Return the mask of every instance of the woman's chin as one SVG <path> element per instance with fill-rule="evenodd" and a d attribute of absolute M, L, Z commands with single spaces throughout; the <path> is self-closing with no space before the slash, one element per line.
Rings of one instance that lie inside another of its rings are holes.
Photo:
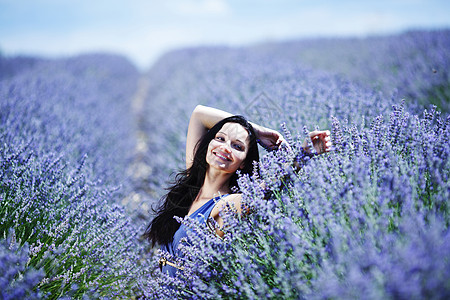
<path fill-rule="evenodd" d="M 210 167 L 215 169 L 221 171 L 228 173 L 235 173 L 233 172 L 237 171 L 232 168 L 230 168 L 230 165 L 226 163 L 222 162 L 215 162 L 211 164 L 210 163 Z"/>

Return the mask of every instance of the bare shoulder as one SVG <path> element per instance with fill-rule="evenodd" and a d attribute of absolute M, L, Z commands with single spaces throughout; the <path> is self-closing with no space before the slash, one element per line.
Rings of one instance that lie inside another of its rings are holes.
<path fill-rule="evenodd" d="M 242 210 L 241 206 L 242 200 L 242 194 L 235 193 L 237 194 L 230 194 L 221 198 L 216 204 L 212 211 L 211 212 L 211 217 L 215 217 L 219 215 L 220 211 L 226 208 L 227 207 L 231 207 L 232 209 L 236 209 L 239 214 Z"/>
<path fill-rule="evenodd" d="M 224 233 L 220 228 L 223 228 L 224 224 L 224 222 L 220 214 L 220 213 L 223 209 L 227 209 L 229 207 L 236 210 L 240 215 L 242 211 L 241 205 L 242 201 L 242 195 L 240 194 L 229 194 L 229 195 L 222 197 L 216 204 L 212 210 L 210 214 L 210 217 L 215 219 L 215 222 L 216 220 L 218 226 L 215 230 L 216 234 L 221 237 L 223 237 Z"/>

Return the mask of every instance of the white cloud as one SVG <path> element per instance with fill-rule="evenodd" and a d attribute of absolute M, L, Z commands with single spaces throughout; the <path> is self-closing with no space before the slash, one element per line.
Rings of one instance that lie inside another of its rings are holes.
<path fill-rule="evenodd" d="M 185 16 L 207 16 L 228 15 L 231 11 L 230 7 L 225 0 L 181 0 L 173 2 L 169 1 L 167 4 L 168 8 L 172 10 L 174 13 Z"/>

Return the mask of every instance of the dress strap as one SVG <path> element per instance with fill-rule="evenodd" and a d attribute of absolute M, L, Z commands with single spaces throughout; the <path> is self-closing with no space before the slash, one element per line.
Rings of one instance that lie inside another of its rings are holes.
<path fill-rule="evenodd" d="M 214 207 L 219 200 L 224 197 L 228 195 L 229 194 L 224 194 L 226 195 L 221 195 L 213 198 L 211 199 L 206 203 L 189 216 L 190 218 L 194 218 L 201 221 L 205 221 L 208 219 L 211 212 Z"/>

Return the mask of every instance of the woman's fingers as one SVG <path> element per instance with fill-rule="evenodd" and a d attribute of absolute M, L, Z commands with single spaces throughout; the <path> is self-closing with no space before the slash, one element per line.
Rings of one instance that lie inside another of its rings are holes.
<path fill-rule="evenodd" d="M 328 130 L 322 131 L 314 130 L 316 131 L 309 132 L 309 136 L 312 138 L 316 136 L 326 137 L 328 136 L 329 138 L 330 134 L 330 131 Z"/>
<path fill-rule="evenodd" d="M 264 132 L 259 132 L 259 139 L 262 144 L 263 147 L 271 151 L 279 149 L 281 147 L 286 147 L 287 149 L 291 149 L 290 145 L 289 144 L 285 139 L 279 132 L 274 130 L 266 129 L 266 131 Z"/>
<path fill-rule="evenodd" d="M 282 137 L 277 141 L 278 147 L 279 148 L 283 147 L 286 148 L 288 150 L 292 150 L 292 149 L 288 142 Z"/>
<path fill-rule="evenodd" d="M 276 141 L 277 147 L 276 149 L 281 149 L 279 148 L 283 147 L 289 150 L 292 150 L 291 146 L 289 144 L 282 134 L 278 132 L 275 133 L 278 135 L 277 143 Z"/>
<path fill-rule="evenodd" d="M 331 142 L 330 133 L 329 129 L 324 131 L 313 131 L 309 133 L 309 135 L 313 143 L 313 145 L 315 149 L 319 154 L 322 153 L 327 152 L 331 150 L 332 143 Z"/>

